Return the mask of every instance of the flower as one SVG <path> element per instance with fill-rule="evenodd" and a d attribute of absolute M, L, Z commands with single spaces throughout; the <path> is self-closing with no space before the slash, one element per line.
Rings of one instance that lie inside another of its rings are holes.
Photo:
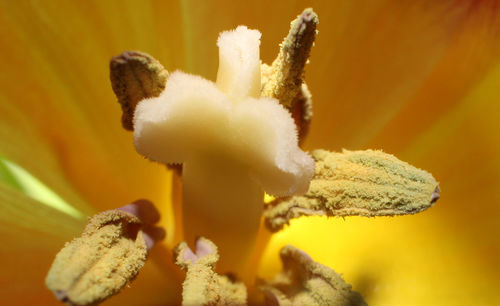
<path fill-rule="evenodd" d="M 497 12 L 490 2 L 421 3 L 377 2 L 358 9 L 344 1 L 315 8 L 322 17 L 321 32 L 308 73 L 307 81 L 314 95 L 316 113 L 306 147 L 325 147 L 330 149 L 378 147 L 433 172 L 447 191 L 447 197 L 432 211 L 411 218 L 326 220 L 320 217 L 294 221 L 286 231 L 273 238 L 260 268 L 260 275 L 271 276 L 280 269 L 276 251 L 289 240 L 317 260 L 343 272 L 347 280 L 371 302 L 411 300 L 414 304 L 484 302 L 497 299 L 498 273 L 489 267 L 498 266 L 498 228 L 495 224 L 498 211 L 495 187 L 499 183 L 498 162 L 497 103 L 498 59 Z M 167 66 L 179 66 L 190 73 L 213 75 L 217 64 L 204 58 L 216 58 L 212 39 L 222 30 L 241 23 L 261 29 L 266 35 L 263 41 L 263 57 L 267 62 L 276 52 L 274 42 L 281 39 L 288 21 L 300 8 L 291 8 L 288 15 L 274 3 L 240 11 L 234 5 L 178 3 L 138 3 L 118 6 L 114 3 L 35 3 L 21 2 L 1 3 L 2 68 L 10 73 L 2 79 L 1 155 L 4 159 L 20 166 L 85 215 L 124 204 L 135 198 L 146 197 L 157 203 L 169 198 L 167 187 L 171 174 L 138 158 L 130 145 L 130 136 L 109 122 L 119 117 L 119 108 L 107 102 L 113 99 L 104 69 L 110 56 L 127 49 L 139 49 L 155 55 Z M 4 180 L 2 185 L 1 228 L 4 239 L 1 255 L 5 268 L 2 274 L 2 299 L 11 304 L 51 302 L 54 298 L 40 285 L 53 256 L 62 243 L 81 231 L 82 222 L 33 199 L 11 181 Z M 173 291 L 165 290 L 170 281 L 163 269 L 152 269 L 153 264 L 169 269 L 168 263 L 159 259 L 159 248 L 131 288 L 110 302 L 128 301 L 132 304 L 156 303 L 173 298 Z M 163 223 L 169 227 L 173 218 L 169 211 L 163 211 Z M 257 21 L 253 12 L 268 19 Z M 207 56 L 193 56 L 201 49 Z"/>

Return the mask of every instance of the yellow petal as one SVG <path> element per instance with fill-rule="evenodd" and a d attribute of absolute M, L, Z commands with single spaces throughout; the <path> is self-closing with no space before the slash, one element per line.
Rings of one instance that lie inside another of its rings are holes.
<path fill-rule="evenodd" d="M 162 167 L 143 160 L 133 149 L 131 134 L 123 131 L 120 125 L 121 110 L 113 95 L 108 78 L 108 60 L 125 49 L 141 49 L 157 56 L 168 67 L 174 60 L 183 62 L 182 35 L 178 35 L 178 28 L 171 26 L 180 24 L 180 6 L 176 3 L 159 2 L 157 8 L 146 2 L 92 2 L 72 3 L 61 1 L 46 3 L 22 1 L 0 3 L 0 42 L 2 46 L 0 62 L 3 71 L 9 71 L 0 80 L 0 156 L 20 166 L 65 201 L 87 216 L 95 211 L 121 206 L 139 198 L 147 198 L 160 205 L 162 224 L 167 230 L 171 245 L 175 237 L 174 225 L 170 204 L 171 175 Z M 43 285 L 43 279 L 57 250 L 73 235 L 63 239 L 46 238 L 21 240 L 7 255 L 14 268 L 1 277 L 2 294 L 19 295 L 25 284 L 34 290 L 25 290 L 22 299 L 11 304 L 53 303 L 54 299 Z M 175 270 L 171 269 L 166 246 L 157 247 L 150 255 L 150 259 L 134 284 L 134 290 L 126 291 L 114 300 L 129 305 L 141 305 L 150 301 L 156 303 L 174 301 L 181 288 L 174 289 L 181 282 L 175 278 Z M 15 235 L 30 235 L 28 229 L 23 228 L 7 234 L 7 239 L 18 241 Z M 44 228 L 44 219 L 31 218 L 29 223 Z M 25 271 L 36 264 L 36 276 Z M 45 246 L 52 246 L 49 251 L 36 251 Z M 64 232 L 64 226 L 57 225 L 53 229 Z M 175 9 L 178 13 L 166 18 Z M 158 23 L 153 22 L 152 15 L 157 17 Z M 23 253 L 25 249 L 35 251 Z M 20 221 L 12 218 L 13 223 Z M 158 37 L 164 40 L 160 44 Z M 8 280 L 9 286 L 3 286 Z"/>
<path fill-rule="evenodd" d="M 388 152 L 395 153 L 410 142 L 421 131 L 430 125 L 458 101 L 481 78 L 498 55 L 499 41 L 497 31 L 499 24 L 498 9 L 492 8 L 490 2 L 460 1 L 442 1 L 430 3 L 424 1 L 402 2 L 390 1 L 375 1 L 359 6 L 347 1 L 333 2 L 325 12 L 317 8 L 321 21 L 317 43 L 311 54 L 311 63 L 307 68 L 306 80 L 313 97 L 315 114 L 306 146 L 312 148 L 340 149 L 344 147 L 350 149 L 382 148 Z"/>
<path fill-rule="evenodd" d="M 125 49 L 142 49 L 156 55 L 161 59 L 170 56 L 154 42 L 156 36 L 179 39 L 173 29 L 168 30 L 169 35 L 160 34 L 150 19 L 155 10 L 148 4 L 141 5 L 130 3 L 126 5 L 116 5 L 111 2 L 99 2 L 84 4 L 63 2 L 41 3 L 23 1 L 18 3 L 2 2 L 0 13 L 0 41 L 3 47 L 0 64 L 10 75 L 1 82 L 0 143 L 0 154 L 22 166 L 68 202 L 89 215 L 94 211 L 90 206 L 103 210 L 120 206 L 139 198 L 147 198 L 161 205 L 164 221 L 170 221 L 168 231 L 173 233 L 173 217 L 169 204 L 171 176 L 163 167 L 147 162 L 135 153 L 132 143 L 132 135 L 123 130 L 120 123 L 121 110 L 112 92 L 109 80 L 108 60 Z M 131 14 L 130 21 L 117 17 Z M 116 14 L 116 18 L 108 18 L 107 13 Z"/>
<path fill-rule="evenodd" d="M 441 1 L 425 2 L 378 1 L 360 4 L 350 1 L 324 1 L 313 6 L 320 16 L 319 35 L 306 76 L 315 101 L 315 116 L 308 144 L 309 148 L 356 149 L 369 145 L 395 153 L 401 158 L 432 172 L 448 192 L 434 209 L 421 216 L 393 219 L 359 219 L 339 220 L 328 226 L 316 220 L 315 234 L 322 230 L 331 235 L 339 253 L 318 249 L 322 244 L 309 237 L 315 259 L 331 265 L 356 287 L 355 272 L 369 270 L 364 257 L 387 260 L 380 246 L 401 260 L 382 268 L 390 282 L 380 277 L 382 292 L 403 289 L 390 300 L 430 301 L 445 286 L 440 298 L 476 296 L 487 302 L 497 291 L 487 289 L 499 282 L 491 267 L 498 266 L 498 241 L 494 240 L 499 198 L 494 191 L 498 183 L 498 109 L 494 106 L 499 96 L 490 96 L 488 100 L 457 128 L 440 118 L 482 80 L 491 63 L 497 60 L 498 48 L 489 45 L 498 41 L 490 22 L 499 9 L 485 6 L 496 2 Z M 267 1 L 253 4 L 228 1 L 213 3 L 186 0 L 179 2 L 114 1 L 50 2 L 0 1 L 0 67 L 10 73 L 2 75 L 0 85 L 0 154 L 26 169 L 69 203 L 83 210 L 88 201 L 102 209 L 120 206 L 139 197 L 147 197 L 157 203 L 168 199 L 168 178 L 163 177 L 163 169 L 142 161 L 132 150 L 130 135 L 119 129 L 120 105 L 107 102 L 114 101 L 105 70 L 109 58 L 127 49 L 140 49 L 157 57 L 167 69 L 182 69 L 214 79 L 217 63 L 205 58 L 216 58 L 217 50 L 212 41 L 220 31 L 245 23 L 264 32 L 261 51 L 264 62 L 271 62 L 278 49 L 277 44 L 288 30 L 288 24 L 306 5 L 298 0 L 293 5 Z M 42 276 L 35 286 L 34 280 L 22 287 L 25 280 L 24 274 L 2 274 L 0 288 L 26 300 L 23 304 L 48 302 L 50 292 L 41 290 Z M 148 283 L 140 274 L 133 287 L 115 300 L 140 305 L 132 296 L 170 294 L 159 281 Z M 401 231 L 402 242 L 426 225 L 431 228 L 397 247 L 378 238 L 365 250 L 357 249 L 371 232 L 389 235 Z M 20 250 L 8 255 L 14 266 L 29 269 L 43 261 L 46 255 L 33 249 L 41 261 L 33 261 L 33 254 L 20 256 Z M 479 249 L 461 240 L 462 236 L 479 241 Z M 339 237 L 352 237 L 353 252 Z M 432 137 L 436 121 L 441 131 L 438 138 Z M 432 263 L 425 265 L 413 259 L 419 257 Z M 28 244 L 53 239 L 32 239 Z M 468 288 L 451 291 L 452 287 L 463 288 L 462 279 Z M 430 238 L 429 249 L 421 247 Z M 433 147 L 448 136 L 446 143 Z M 143 268 L 153 270 L 152 262 Z M 2 112 L 7 105 L 12 111 Z M 461 116 L 471 109 L 464 108 Z"/>
<path fill-rule="evenodd" d="M 52 293 L 44 288 L 43 281 L 54 256 L 64 243 L 77 233 L 84 224 L 85 220 L 76 219 L 22 194 L 22 192 L 9 187 L 0 182 L 0 235 L 2 239 L 2 245 L 0 253 L 0 259 L 2 263 L 2 273 L 0 280 L 2 302 L 13 305 L 36 304 L 47 304 L 53 301 Z"/>
<path fill-rule="evenodd" d="M 500 298 L 497 288 L 495 272 L 478 256 L 477 251 L 455 231 L 449 228 L 440 216 L 429 216 L 430 212 L 410 217 L 366 219 L 354 217 L 345 220 L 339 219 L 332 220 L 321 217 L 313 217 L 298 219 L 286 230 L 274 236 L 269 248 L 265 252 L 260 274 L 268 279 L 279 270 L 279 260 L 275 253 L 283 246 L 293 241 L 297 247 L 315 256 L 315 260 L 332 268 L 343 275 L 347 283 L 352 284 L 354 290 L 359 291 L 369 305 L 401 305 L 402 301 L 407 305 L 450 305 L 465 304 L 486 305 Z"/>
<path fill-rule="evenodd" d="M 52 208 L 25 195 L 21 191 L 13 189 L 0 182 L 0 235 L 2 239 L 0 258 L 3 267 L 0 279 L 2 302 L 12 305 L 21 305 L 38 304 L 47 305 L 55 303 L 56 299 L 44 285 L 44 280 L 57 252 L 63 247 L 66 242 L 79 235 L 86 223 L 85 219 L 75 219 L 60 211 Z M 179 272 L 173 263 L 170 252 L 166 250 L 162 243 L 154 247 L 148 257 L 146 264 L 139 274 L 131 289 L 126 289 L 118 296 L 110 300 L 109 305 L 144 305 L 144 303 L 163 304 L 178 300 L 180 291 L 181 277 Z"/>
<path fill-rule="evenodd" d="M 500 9 L 490 7 L 487 1 L 480 5 L 468 7 L 456 7 L 458 17 L 454 28 L 449 28 L 448 42 L 437 60 L 433 62 L 431 68 L 421 84 L 404 103 L 400 108 L 396 109 L 392 117 L 388 119 L 383 127 L 371 135 L 375 136 L 368 140 L 368 145 L 385 144 L 388 150 L 396 152 L 406 150 L 412 146 L 412 141 L 430 129 L 449 113 L 460 106 L 464 100 L 469 99 L 470 93 L 482 85 L 484 78 L 493 73 L 500 59 L 500 37 L 496 29 L 500 26 Z M 491 89 L 488 94 L 484 94 L 480 97 L 483 102 L 486 97 L 491 104 L 499 93 Z"/>
<path fill-rule="evenodd" d="M 0 152 L 5 162 L 13 165 L 13 167 L 20 167 L 31 176 L 40 181 L 67 202 L 77 209 L 84 213 L 90 213 L 92 210 L 70 185 L 64 175 L 63 170 L 51 151 L 50 146 L 39 134 L 37 129 L 31 121 L 27 120 L 21 111 L 14 106 L 15 104 L 0 96 L 0 111 L 1 115 L 0 126 Z"/>
<path fill-rule="evenodd" d="M 363 47 L 346 56 L 339 67 L 325 65 L 343 73 L 347 89 L 330 93 L 332 105 L 320 105 L 314 86 L 317 82 L 308 81 L 315 97 L 315 114 L 309 144 L 325 144 L 332 147 L 345 146 L 349 148 L 370 146 L 384 149 L 417 166 L 433 173 L 443 190 L 442 197 L 435 207 L 419 215 L 408 217 L 371 219 L 351 218 L 329 222 L 320 217 L 296 220 L 289 228 L 275 236 L 266 251 L 261 270 L 262 275 L 270 276 L 278 261 L 275 253 L 285 243 L 292 243 L 339 272 L 364 296 L 369 304 L 400 305 L 425 305 L 488 304 L 500 298 L 497 290 L 500 274 L 491 268 L 499 265 L 499 229 L 497 223 L 500 212 L 497 188 L 500 182 L 500 135 L 497 128 L 500 117 L 499 101 L 500 61 L 497 9 L 493 9 L 486 2 L 473 6 L 430 4 L 424 12 L 416 3 L 385 6 L 380 24 L 398 20 L 398 27 L 385 28 L 366 20 L 369 29 L 360 23 L 358 29 L 367 33 L 365 42 L 359 42 Z M 361 54 L 360 60 L 364 68 L 358 67 L 358 62 L 344 60 Z M 333 78 L 330 88 L 336 89 L 338 79 Z M 379 40 L 384 34 L 390 49 Z M 320 26 L 319 45 L 324 33 Z M 321 27 L 325 20 L 320 11 Z M 359 94 L 350 86 L 358 86 Z M 369 8 L 358 14 L 368 14 Z M 407 69 L 396 74 L 398 68 Z"/>

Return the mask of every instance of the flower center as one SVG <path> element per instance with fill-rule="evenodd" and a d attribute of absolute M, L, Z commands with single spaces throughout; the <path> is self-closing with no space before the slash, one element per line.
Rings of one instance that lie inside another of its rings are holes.
<path fill-rule="evenodd" d="M 134 141 L 137 151 L 149 159 L 167 164 L 183 163 L 183 229 L 186 241 L 192 245 L 197 237 L 203 236 L 217 244 L 222 259 L 218 268 L 219 272 L 233 272 L 241 277 L 246 269 L 255 243 L 263 208 L 264 191 L 272 195 L 286 196 L 307 191 L 314 169 L 314 160 L 298 148 L 297 130 L 290 114 L 276 99 L 260 97 L 261 74 L 259 52 L 260 32 L 241 26 L 233 31 L 222 32 L 218 40 L 220 65 L 216 83 L 177 71 L 170 75 L 163 91 L 159 97 L 144 100 L 137 105 L 134 116 Z"/>

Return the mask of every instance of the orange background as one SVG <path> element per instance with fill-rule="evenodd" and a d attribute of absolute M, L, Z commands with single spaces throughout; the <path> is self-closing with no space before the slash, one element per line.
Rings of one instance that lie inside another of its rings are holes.
<path fill-rule="evenodd" d="M 115 101 L 108 78 L 108 60 L 124 50 L 142 50 L 158 58 L 169 71 L 179 69 L 215 80 L 218 52 L 215 42 L 219 32 L 243 24 L 262 31 L 261 59 L 269 64 L 277 54 L 278 44 L 287 33 L 290 21 L 306 7 L 312 6 L 320 17 L 319 34 L 306 71 L 306 80 L 313 95 L 315 115 L 305 149 L 381 149 L 433 174 L 440 183 L 443 196 L 434 207 L 420 215 L 377 219 L 352 218 L 340 219 L 306 218 L 295 221 L 284 231 L 273 237 L 259 268 L 261 277 L 269 277 L 280 270 L 278 251 L 283 244 L 290 243 L 309 253 L 314 259 L 335 269 L 373 305 L 489 305 L 499 300 L 500 216 L 500 102 L 500 25 L 498 1 L 273 1 L 1 1 L 0 8 L 0 155 L 20 165 L 85 214 L 120 206 L 137 198 L 149 198 L 158 203 L 169 202 L 171 177 L 162 167 L 143 160 L 133 149 L 131 134 L 121 129 L 119 105 Z M 50 211 L 3 183 L 0 187 L 0 232 L 4 238 L 1 246 L 0 301 L 8 305 L 49 304 L 55 301 L 43 284 L 43 280 L 54 255 L 64 242 L 81 230 L 81 223 Z M 148 264 L 132 287 L 108 304 L 153 305 L 178 299 L 180 287 L 156 261 Z M 171 210 L 164 207 L 164 224 L 171 232 L 175 226 Z"/>

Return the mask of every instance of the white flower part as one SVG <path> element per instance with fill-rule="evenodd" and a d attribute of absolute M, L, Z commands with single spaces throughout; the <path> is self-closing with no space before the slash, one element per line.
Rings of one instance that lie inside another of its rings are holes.
<path fill-rule="evenodd" d="M 267 193 L 280 196 L 306 192 L 314 171 L 314 161 L 298 147 L 297 133 L 295 125 L 290 113 L 279 104 L 277 100 L 269 98 L 252 99 L 260 83 L 259 32 L 240 26 L 234 31 L 221 33 L 218 41 L 221 62 L 218 75 L 217 84 L 200 77 L 176 71 L 170 75 L 163 93 L 159 97 L 143 100 L 137 107 L 134 118 L 134 140 L 137 151 L 152 160 L 167 164 L 172 163 L 185 163 L 195 156 L 203 155 L 224 156 L 229 162 L 232 160 L 249 168 L 249 174 L 257 179 Z"/>
<path fill-rule="evenodd" d="M 252 97 L 257 98 L 260 96 L 261 74 L 260 69 L 261 65 L 259 48 L 260 44 L 261 33 L 256 30 L 250 30 L 245 26 L 240 26 L 232 31 L 221 32 L 216 45 L 219 47 L 219 67 L 217 77 L 217 86 L 231 98 L 235 102 L 243 99 L 246 97 Z"/>
<path fill-rule="evenodd" d="M 217 266 L 220 272 L 235 272 L 245 270 L 257 235 L 263 207 L 264 191 L 275 196 L 284 196 L 306 192 L 314 172 L 314 160 L 298 147 L 297 131 L 290 113 L 273 98 L 260 98 L 260 63 L 259 54 L 260 32 L 241 26 L 235 30 L 221 33 L 218 42 L 220 53 L 220 65 L 216 83 L 178 71 L 169 76 L 164 90 L 159 97 L 143 100 L 136 107 L 134 119 L 134 141 L 137 152 L 150 159 L 164 164 L 183 163 L 183 227 L 185 241 L 192 242 L 199 236 L 205 236 L 219 246 L 220 254 L 224 260 Z"/>

